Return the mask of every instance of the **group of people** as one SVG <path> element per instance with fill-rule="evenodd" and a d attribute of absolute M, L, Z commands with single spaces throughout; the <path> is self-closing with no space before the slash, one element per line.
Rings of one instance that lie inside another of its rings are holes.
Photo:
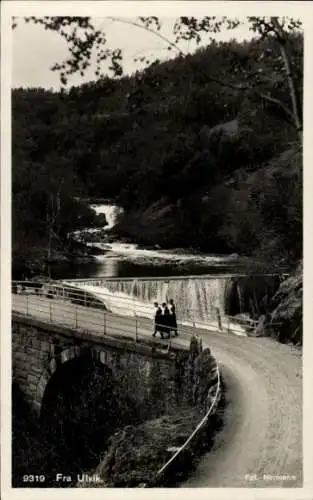
<path fill-rule="evenodd" d="M 168 303 L 165 302 L 160 305 L 156 302 L 154 303 L 155 309 L 155 316 L 154 318 L 155 322 L 155 326 L 153 336 L 156 336 L 157 333 L 160 333 L 161 338 L 164 338 L 165 333 L 170 339 L 171 335 L 172 331 L 176 337 L 178 334 L 177 329 L 177 325 L 176 312 L 175 305 L 173 299 L 169 299 Z"/>

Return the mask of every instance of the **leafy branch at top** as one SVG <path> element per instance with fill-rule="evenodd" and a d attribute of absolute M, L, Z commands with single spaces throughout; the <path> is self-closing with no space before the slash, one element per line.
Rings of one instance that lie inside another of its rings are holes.
<path fill-rule="evenodd" d="M 273 38 L 279 46 L 280 55 L 274 54 L 271 49 L 257 55 L 259 64 L 258 70 L 253 72 L 238 61 L 234 61 L 233 73 L 241 78 L 241 84 L 232 82 L 232 75 L 224 79 L 217 75 L 206 75 L 207 80 L 240 92 L 248 92 L 266 101 L 279 107 L 284 113 L 287 120 L 293 124 L 301 136 L 302 122 L 300 97 L 296 82 L 294 63 L 292 59 L 291 34 L 301 30 L 302 24 L 300 20 L 284 17 L 247 17 L 248 29 L 261 39 Z M 62 62 L 58 62 L 52 67 L 52 71 L 59 71 L 62 85 L 66 85 L 70 75 L 78 72 L 82 77 L 93 62 L 93 55 L 95 52 L 95 77 L 104 77 L 103 62 L 109 60 L 110 64 L 109 69 L 116 78 L 123 75 L 123 56 L 121 48 L 108 48 L 106 35 L 101 28 L 97 30 L 91 17 L 26 17 L 24 21 L 42 25 L 45 29 L 59 33 L 68 44 L 69 56 Z M 163 41 L 169 50 L 173 50 L 179 55 L 183 57 L 187 55 L 179 46 L 179 42 L 194 40 L 198 45 L 204 36 L 213 35 L 208 38 L 214 43 L 214 34 L 220 33 L 222 29 L 233 30 L 243 24 L 242 20 L 225 17 L 207 17 L 199 18 L 183 16 L 175 20 L 172 30 L 174 39 L 170 39 L 162 33 L 162 23 L 158 17 L 140 17 L 135 20 L 115 17 L 108 17 L 112 22 L 123 23 L 148 31 Z M 287 78 L 290 100 L 290 107 L 277 96 L 269 93 L 261 87 L 266 83 L 272 82 L 272 89 L 278 88 L 284 84 Z M 17 26 L 17 20 L 13 18 L 13 27 Z M 144 62 L 145 57 L 139 59 Z"/>

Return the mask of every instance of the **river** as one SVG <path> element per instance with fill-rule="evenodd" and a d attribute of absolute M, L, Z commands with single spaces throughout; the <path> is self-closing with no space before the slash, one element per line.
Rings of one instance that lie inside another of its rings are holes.
<path fill-rule="evenodd" d="M 254 269 L 262 272 L 268 270 L 268 265 L 235 255 L 214 255 L 189 253 L 183 250 L 172 251 L 140 248 L 135 243 L 125 243 L 118 241 L 104 244 L 100 241 L 90 244 L 105 250 L 105 254 L 96 256 L 94 262 L 67 264 L 60 264 L 53 268 L 53 277 L 57 279 L 112 277 L 120 278 L 135 277 L 163 277 L 227 273 L 235 274 Z M 90 206 L 99 214 L 105 214 L 108 224 L 105 229 L 108 230 L 114 226 L 117 215 L 122 209 L 114 205 L 103 204 Z M 98 230 L 88 230 L 94 233 Z"/>
<path fill-rule="evenodd" d="M 54 278 L 65 280 L 72 286 L 76 286 L 94 295 L 113 311 L 126 315 L 133 314 L 154 317 L 153 305 L 155 301 L 162 303 L 172 298 L 175 302 L 177 314 L 182 322 L 199 322 L 206 327 L 210 326 L 212 317 L 216 318 L 216 309 L 223 315 L 233 315 L 247 313 L 255 317 L 265 313 L 264 298 L 273 296 L 279 285 L 279 277 L 270 275 L 274 272 L 266 264 L 236 255 L 210 255 L 191 252 L 181 249 L 166 250 L 142 248 L 135 244 L 116 241 L 108 243 L 108 238 L 103 239 L 103 228 L 87 230 L 76 233 L 76 238 L 81 241 L 86 233 L 93 233 L 92 240 L 88 245 L 101 248 L 105 253 L 95 256 L 94 262 L 60 266 L 54 272 Z M 99 214 L 105 214 L 108 223 L 107 230 L 113 227 L 120 208 L 113 205 L 90 205 Z"/>

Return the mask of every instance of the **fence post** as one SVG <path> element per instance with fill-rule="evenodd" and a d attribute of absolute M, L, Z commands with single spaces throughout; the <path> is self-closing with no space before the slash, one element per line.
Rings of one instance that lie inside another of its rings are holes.
<path fill-rule="evenodd" d="M 135 316 L 135 341 L 138 342 L 138 321 L 136 313 Z"/>
<path fill-rule="evenodd" d="M 77 330 L 78 324 L 78 307 L 76 304 L 75 311 L 75 327 Z"/>
<path fill-rule="evenodd" d="M 107 315 L 105 310 L 104 312 L 104 330 L 103 332 L 105 336 L 107 332 L 106 325 L 106 319 Z"/>
<path fill-rule="evenodd" d="M 221 332 L 223 330 L 222 325 L 220 310 L 217 306 L 216 308 L 216 313 L 217 315 L 218 327 Z"/>
<path fill-rule="evenodd" d="M 51 324 L 52 322 L 52 303 L 50 300 L 49 309 L 49 318 Z"/>
<path fill-rule="evenodd" d="M 28 304 L 29 300 L 29 296 L 27 294 L 26 297 L 26 314 L 28 317 L 29 313 L 29 302 Z"/>
<path fill-rule="evenodd" d="M 172 339 L 170 334 L 168 345 L 168 353 L 171 349 Z"/>

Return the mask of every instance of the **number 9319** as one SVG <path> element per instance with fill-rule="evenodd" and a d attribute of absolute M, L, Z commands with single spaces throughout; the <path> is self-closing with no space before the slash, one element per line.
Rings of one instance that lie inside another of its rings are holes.
<path fill-rule="evenodd" d="M 23 478 L 23 482 L 34 483 L 43 483 L 45 480 L 45 476 L 43 475 L 24 475 Z"/>

